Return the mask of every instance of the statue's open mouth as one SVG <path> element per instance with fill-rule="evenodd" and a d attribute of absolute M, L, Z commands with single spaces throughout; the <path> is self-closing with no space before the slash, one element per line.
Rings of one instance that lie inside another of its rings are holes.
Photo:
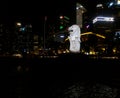
<path fill-rule="evenodd" d="M 69 30 L 69 32 L 73 32 L 73 30 Z"/>

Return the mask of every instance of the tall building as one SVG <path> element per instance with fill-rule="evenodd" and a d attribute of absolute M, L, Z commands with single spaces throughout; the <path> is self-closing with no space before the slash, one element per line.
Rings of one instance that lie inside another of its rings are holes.
<path fill-rule="evenodd" d="M 22 24 L 22 22 L 16 22 L 15 25 L 15 29 L 13 30 L 15 30 L 14 34 L 14 38 L 15 40 L 13 46 L 13 50 L 14 52 L 23 53 L 31 53 L 29 52 L 33 50 L 33 38 L 32 25 L 30 24 Z"/>
<path fill-rule="evenodd" d="M 80 28 L 84 27 L 83 26 L 83 13 L 87 12 L 85 11 L 87 10 L 83 7 L 85 6 L 83 6 L 79 3 L 76 3 L 76 24 L 79 25 Z"/>
<path fill-rule="evenodd" d="M 118 0 L 111 0 L 111 1 L 106 3 L 106 5 L 104 4 L 105 5 L 101 4 L 97 4 L 96 9 L 97 9 L 96 11 L 96 15 L 93 19 L 93 21 L 92 19 L 94 29 L 94 33 L 97 33 L 102 35 L 105 36 L 105 39 L 102 39 L 105 41 L 102 43 L 97 45 L 101 46 L 102 49 L 103 47 L 106 52 L 107 53 L 111 54 L 115 51 L 113 51 L 116 47 L 116 41 L 114 40 L 116 35 L 119 35 L 118 31 L 119 32 L 120 30 L 120 10 L 119 12 L 120 8 L 120 1 Z"/>

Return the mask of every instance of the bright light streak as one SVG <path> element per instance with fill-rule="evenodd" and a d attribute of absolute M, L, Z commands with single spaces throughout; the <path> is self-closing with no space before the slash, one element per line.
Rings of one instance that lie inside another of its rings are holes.
<path fill-rule="evenodd" d="M 81 36 L 83 35 L 94 34 L 91 32 L 85 32 L 87 33 L 82 33 Z"/>
<path fill-rule="evenodd" d="M 105 39 L 106 37 L 102 35 L 93 33 L 94 32 L 85 32 L 87 33 L 82 33 L 81 36 L 86 35 L 92 34 L 97 36 L 98 37 Z M 64 40 L 67 41 L 69 39 L 67 38 Z"/>
<path fill-rule="evenodd" d="M 104 39 L 107 38 L 105 36 L 98 34 L 95 35 Z"/>
<path fill-rule="evenodd" d="M 105 36 L 98 34 L 97 34 L 90 32 L 85 32 L 87 33 L 82 33 L 81 36 L 84 35 L 92 34 L 102 38 L 105 39 Z"/>

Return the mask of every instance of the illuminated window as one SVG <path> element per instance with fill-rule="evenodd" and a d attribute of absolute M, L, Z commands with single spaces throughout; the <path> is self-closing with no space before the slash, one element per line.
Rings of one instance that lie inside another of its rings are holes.
<path fill-rule="evenodd" d="M 97 18 L 93 19 L 93 23 L 95 23 L 99 21 L 112 22 L 114 21 L 114 18 L 112 17 L 95 17 Z"/>

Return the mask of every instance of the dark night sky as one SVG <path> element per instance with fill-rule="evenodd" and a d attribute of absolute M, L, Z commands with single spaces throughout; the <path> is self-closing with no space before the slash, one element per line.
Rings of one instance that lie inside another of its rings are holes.
<path fill-rule="evenodd" d="M 72 4 L 77 1 L 81 3 L 85 6 L 88 11 L 91 11 L 95 9 L 96 3 L 102 3 L 107 1 L 111 1 L 109 0 L 40 0 L 42 1 L 38 0 L 28 0 L 30 1 L 26 0 L 28 1 L 24 0 L 13 0 L 15 1 L 7 0 L 1 0 L 0 3 L 0 11 L 2 14 L 2 16 L 30 16 L 34 17 L 38 16 L 51 15 L 51 16 L 59 13 L 60 12 L 70 13 L 69 10 L 67 12 L 66 10 L 69 9 Z"/>
<path fill-rule="evenodd" d="M 101 2 L 103 3 L 105 1 L 110 1 L 108 0 L 55 0 L 57 1 L 53 0 L 44 0 L 38 1 L 40 0 L 28 0 L 30 1 L 26 0 L 28 1 L 24 0 L 13 0 L 15 1 L 7 0 L 1 0 L 0 5 L 0 7 L 3 14 L 4 12 L 4 15 L 13 15 L 11 16 L 20 15 L 26 16 L 28 15 L 35 16 L 39 15 L 40 16 L 47 14 L 52 14 L 50 15 L 56 14 L 59 10 L 63 11 L 70 7 L 75 2 L 77 1 L 83 4 L 87 9 L 92 10 L 93 10 L 96 5 L 96 3 L 101 3 Z"/>
<path fill-rule="evenodd" d="M 43 11 L 47 10 L 48 7 L 48 10 L 55 10 L 55 8 L 58 9 L 63 9 L 72 4 L 72 3 L 77 1 L 84 4 L 87 8 L 90 7 L 89 9 L 93 9 L 95 7 L 96 3 L 102 3 L 107 1 L 111 1 L 109 0 L 40 0 L 42 1 L 38 0 L 28 0 L 30 1 L 26 0 L 28 1 L 24 0 L 13 0 L 15 1 L 7 0 L 1 0 L 0 2 L 0 6 L 1 10 L 0 8 L 1 11 L 5 10 L 9 11 L 6 13 L 12 13 L 10 12 L 16 13 L 17 10 L 23 12 L 30 13 L 30 12 L 34 13 L 32 12 L 36 13 L 35 12 Z M 33 11 L 28 11 L 31 10 Z"/>
<path fill-rule="evenodd" d="M 85 6 L 85 8 L 89 11 L 87 12 L 93 14 L 95 9 L 96 3 L 102 3 L 106 1 L 110 1 L 108 0 L 55 0 L 57 1 L 53 0 L 40 0 L 42 1 L 35 0 L 31 0 L 27 1 L 23 0 L 13 0 L 15 1 L 7 0 L 1 0 L 0 3 L 0 14 L 1 12 L 0 16 L 0 18 L 1 16 L 0 21 L 4 21 L 9 23 L 10 22 L 18 18 L 19 17 L 24 20 L 29 21 L 33 20 L 31 21 L 38 24 L 41 22 L 43 25 L 44 16 L 46 16 L 46 15 L 54 18 L 57 15 L 62 13 L 66 14 L 70 14 L 71 16 L 71 10 L 72 10 L 74 6 L 73 6 L 77 1 L 81 3 L 82 3 L 83 6 Z"/>

